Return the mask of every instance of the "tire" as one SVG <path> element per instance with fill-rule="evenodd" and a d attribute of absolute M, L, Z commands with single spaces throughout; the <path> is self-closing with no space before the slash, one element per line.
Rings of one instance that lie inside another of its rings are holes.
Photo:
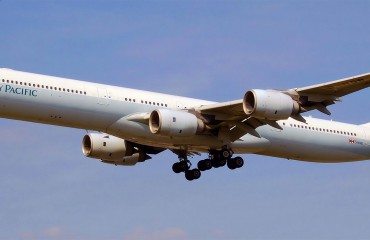
<path fill-rule="evenodd" d="M 194 180 L 192 172 L 192 170 L 189 170 L 185 171 L 185 178 L 189 181 L 190 181 Z"/>
<path fill-rule="evenodd" d="M 173 164 L 172 168 L 173 172 L 178 173 L 182 172 L 180 166 L 178 162 L 177 162 Z"/>
<path fill-rule="evenodd" d="M 225 159 L 218 159 L 218 163 L 219 167 L 222 167 L 226 165 L 227 160 Z"/>
<path fill-rule="evenodd" d="M 195 168 L 196 169 L 191 170 L 191 172 L 193 180 L 198 179 L 201 177 L 201 171 L 199 169 Z"/>
<path fill-rule="evenodd" d="M 212 164 L 211 160 L 207 159 L 199 161 L 197 165 L 199 170 L 202 171 L 210 170 L 212 168 Z"/>
<path fill-rule="evenodd" d="M 190 169 L 189 168 L 187 161 L 182 161 L 180 162 L 179 163 L 179 164 L 181 172 L 184 172 Z"/>
<path fill-rule="evenodd" d="M 229 150 L 225 149 L 221 151 L 221 157 L 225 159 L 229 159 L 231 155 Z"/>
<path fill-rule="evenodd" d="M 203 164 L 205 168 L 205 170 L 210 170 L 212 167 L 212 161 L 209 159 L 205 159 Z"/>
<path fill-rule="evenodd" d="M 229 169 L 234 170 L 236 167 L 235 158 L 232 158 L 227 161 L 227 165 Z"/>
<path fill-rule="evenodd" d="M 197 166 L 200 171 L 205 171 L 206 170 L 205 163 L 204 164 L 205 160 L 202 160 L 198 162 Z"/>
<path fill-rule="evenodd" d="M 220 167 L 219 162 L 218 164 L 218 159 L 213 159 L 212 158 L 211 163 L 214 168 L 216 168 Z"/>
<path fill-rule="evenodd" d="M 244 165 L 244 161 L 243 158 L 239 157 L 237 157 L 234 159 L 234 163 L 236 168 L 240 168 Z"/>

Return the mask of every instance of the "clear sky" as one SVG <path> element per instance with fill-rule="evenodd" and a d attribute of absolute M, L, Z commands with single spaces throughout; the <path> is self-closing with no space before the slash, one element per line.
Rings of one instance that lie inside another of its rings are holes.
<path fill-rule="evenodd" d="M 143 1 L 22 1 L 0 0 L 0 66 L 26 71 L 219 101 L 240 99 L 247 90 L 254 88 L 282 89 L 305 86 L 370 72 L 370 1 Z M 315 164 L 251 155 L 243 156 L 246 161 L 244 168 L 232 172 L 226 168 L 205 172 L 200 180 L 189 182 L 181 175 L 173 174 L 171 167 L 176 158 L 174 154 L 166 152 L 134 167 L 116 167 L 83 157 L 81 150 L 81 140 L 86 131 L 1 119 L 0 159 L 0 239 L 42 240 L 47 239 L 63 240 L 106 239 L 111 240 L 172 239 L 176 240 L 199 239 L 316 239 L 370 239 L 370 165 L 368 161 L 343 164 Z M 330 118 L 312 111 L 313 116 L 358 124 L 370 122 L 369 99 L 370 88 L 344 98 L 344 102 L 330 108 L 333 114 Z"/>

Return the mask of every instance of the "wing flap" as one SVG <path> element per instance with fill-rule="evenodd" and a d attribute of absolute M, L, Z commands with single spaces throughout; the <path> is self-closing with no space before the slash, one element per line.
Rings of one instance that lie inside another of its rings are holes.
<path fill-rule="evenodd" d="M 231 120 L 236 118 L 245 117 L 245 114 L 243 108 L 243 100 L 234 100 L 236 101 L 232 101 L 226 102 L 213 104 L 200 106 L 197 110 L 199 110 L 202 114 L 215 115 L 217 120 Z"/>

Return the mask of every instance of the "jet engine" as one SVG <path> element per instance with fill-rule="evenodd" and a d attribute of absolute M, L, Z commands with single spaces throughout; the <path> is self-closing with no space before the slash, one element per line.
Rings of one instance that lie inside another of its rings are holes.
<path fill-rule="evenodd" d="M 133 146 L 128 142 L 123 139 L 113 136 L 107 134 L 95 133 L 90 133 L 85 135 L 82 142 L 82 150 L 83 154 L 87 157 L 99 159 L 108 161 L 112 161 L 121 159 L 126 156 L 130 156 L 133 154 L 134 150 Z"/>
<path fill-rule="evenodd" d="M 300 107 L 298 103 L 291 98 L 290 96 L 280 92 L 272 90 L 250 90 L 244 95 L 243 102 L 243 108 L 245 113 L 250 116 L 261 119 L 276 120 L 282 120 L 288 118 L 294 114 L 299 112 Z"/>
<path fill-rule="evenodd" d="M 204 131 L 205 127 L 204 123 L 193 114 L 185 111 L 172 110 L 164 109 L 154 110 L 150 115 L 149 122 L 150 131 L 154 134 L 157 134 L 165 136 L 176 136 L 183 137 L 192 136 L 196 134 Z"/>
<path fill-rule="evenodd" d="M 82 143 L 82 152 L 86 157 L 98 159 L 102 160 L 102 162 L 110 164 L 127 166 L 134 165 L 138 162 L 142 162 L 146 160 L 152 158 L 144 152 L 140 150 L 133 147 L 133 144 L 125 140 L 111 135 L 98 133 L 91 133 L 84 136 Z"/>

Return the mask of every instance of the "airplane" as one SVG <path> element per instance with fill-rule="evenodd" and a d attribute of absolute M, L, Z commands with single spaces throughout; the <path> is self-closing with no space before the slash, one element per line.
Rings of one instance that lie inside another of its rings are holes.
<path fill-rule="evenodd" d="M 82 152 L 87 157 L 100 160 L 104 163 L 125 166 L 131 166 L 150 159 L 156 154 L 168 149 L 179 157 L 172 166 L 174 173 L 184 173 L 186 179 L 190 181 L 197 179 L 207 170 L 226 166 L 232 170 L 240 168 L 245 164 L 243 158 L 234 154 L 255 154 L 304 161 L 322 163 L 334 163 L 358 161 L 370 159 L 370 123 L 359 125 L 350 124 L 302 116 L 305 112 L 317 110 L 327 115 L 331 114 L 327 107 L 340 101 L 342 97 L 370 86 L 370 73 L 306 87 L 283 90 L 271 90 L 253 89 L 246 91 L 242 99 L 221 103 L 95 83 L 24 72 L 0 68 L 0 117 L 5 118 L 88 130 L 82 141 Z M 208 157 L 199 161 L 193 168 L 189 157 L 202 154 L 207 153 Z"/>

